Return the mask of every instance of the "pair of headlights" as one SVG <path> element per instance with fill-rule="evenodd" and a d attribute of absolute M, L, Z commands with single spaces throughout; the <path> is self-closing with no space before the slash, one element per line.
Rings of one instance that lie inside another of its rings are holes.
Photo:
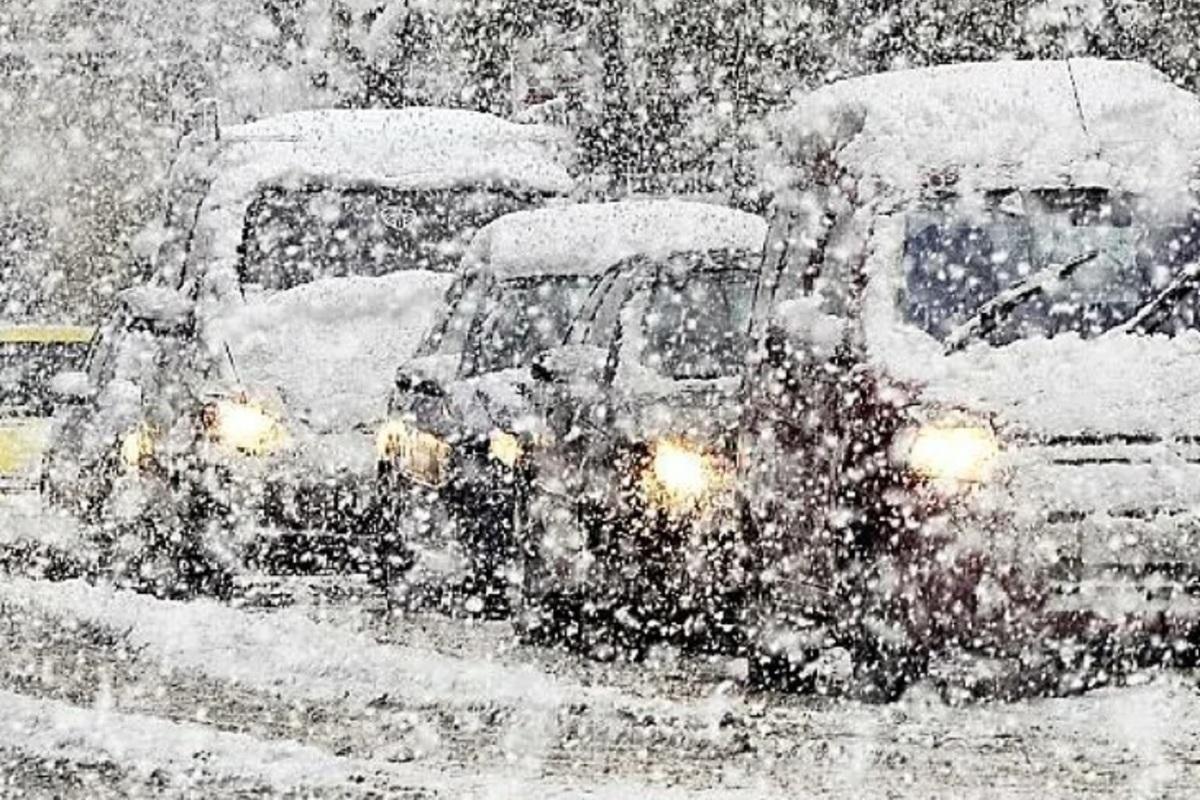
<path fill-rule="evenodd" d="M 904 463 L 910 470 L 941 488 L 956 491 L 986 482 L 992 476 L 1000 451 L 999 441 L 991 426 L 959 420 L 948 420 L 922 426 L 903 433 L 897 443 Z M 719 458 L 694 442 L 676 438 L 657 440 L 652 447 L 651 458 L 641 480 L 644 493 L 655 504 L 670 510 L 690 510 L 703 507 L 728 480 L 729 471 Z"/>
<path fill-rule="evenodd" d="M 258 404 L 245 399 L 221 399 L 206 404 L 201 411 L 200 420 L 206 439 L 234 452 L 254 456 L 268 455 L 287 446 L 291 439 L 285 427 L 279 418 Z M 146 423 L 141 423 L 118 438 L 118 453 L 123 466 L 130 471 L 144 467 L 153 456 L 157 446 L 158 433 Z"/>

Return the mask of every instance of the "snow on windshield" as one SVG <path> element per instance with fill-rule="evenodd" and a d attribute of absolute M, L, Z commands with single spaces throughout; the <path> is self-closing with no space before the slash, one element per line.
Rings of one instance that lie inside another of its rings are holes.
<path fill-rule="evenodd" d="M 676 271 L 674 262 L 666 265 L 651 288 L 641 326 L 645 344 L 641 352 L 641 363 L 664 375 L 677 380 L 718 378 L 736 375 L 745 361 L 756 280 L 754 271 L 729 267 L 720 269 L 722 258 L 700 259 L 692 257 L 683 269 Z"/>
<path fill-rule="evenodd" d="M 371 277 L 406 270 L 454 270 L 475 231 L 500 215 L 529 206 L 530 200 L 501 190 L 459 189 L 413 191 L 374 187 L 339 189 L 323 187 L 308 189 L 270 188 L 262 190 L 247 210 L 240 276 L 242 283 L 268 290 L 285 290 L 318 279 L 352 275 Z"/>
<path fill-rule="evenodd" d="M 711 380 L 736 376 L 745 362 L 757 280 L 758 255 L 737 252 L 710 251 L 701 253 L 684 253 L 651 262 L 635 263 L 642 272 L 643 285 L 628 295 L 621 312 L 621 327 L 616 344 L 619 352 L 618 367 L 627 373 L 635 366 L 648 369 L 661 380 Z"/>
<path fill-rule="evenodd" d="M 1148 201 L 1098 190 L 1002 192 L 987 196 L 974 208 L 961 198 L 931 204 L 906 216 L 904 256 L 904 290 L 897 299 L 904 319 L 941 340 L 1004 290 L 1092 252 L 1095 256 L 1052 287 L 1018 304 L 987 334 L 987 341 L 999 345 L 1023 338 L 1073 332 L 1088 339 L 1127 321 L 1200 258 L 1200 212 L 1190 208 L 1157 210 Z M 1173 303 L 1161 329 L 1167 333 L 1200 325 L 1200 298 L 1190 293 Z"/>
<path fill-rule="evenodd" d="M 485 302 L 482 312 L 473 324 L 473 331 L 467 340 L 468 375 L 528 366 L 538 354 L 563 342 L 572 322 L 599 281 L 599 276 L 551 275 L 500 281 Z"/>

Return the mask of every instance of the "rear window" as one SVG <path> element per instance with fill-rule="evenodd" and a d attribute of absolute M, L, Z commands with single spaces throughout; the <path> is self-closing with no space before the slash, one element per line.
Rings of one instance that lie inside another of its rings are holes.
<path fill-rule="evenodd" d="M 282 189 L 265 188 L 246 210 L 239 275 L 243 285 L 253 285 L 268 291 L 286 290 L 319 279 L 352 276 L 372 277 L 407 270 L 454 270 L 475 231 L 503 214 L 529 207 L 533 199 L 498 189 L 397 190 L 383 187 Z"/>

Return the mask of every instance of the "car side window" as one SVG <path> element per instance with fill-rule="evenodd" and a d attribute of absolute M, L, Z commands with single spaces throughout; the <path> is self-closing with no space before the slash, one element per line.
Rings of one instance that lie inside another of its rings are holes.
<path fill-rule="evenodd" d="M 598 291 L 594 294 L 589 303 L 582 311 L 568 338 L 570 344 L 585 344 L 609 349 L 617 333 L 619 310 L 628 296 L 632 282 L 629 270 L 614 270 L 605 279 Z"/>
<path fill-rule="evenodd" d="M 416 351 L 417 357 L 462 353 L 473 321 L 477 316 L 486 292 L 487 279 L 479 275 L 473 275 L 453 281 L 444 298 L 444 311 L 439 320 L 429 332 Z"/>
<path fill-rule="evenodd" d="M 842 317 L 852 316 L 859 300 L 865 283 L 864 269 L 873 221 L 874 210 L 865 206 L 849 210 L 833 219 L 822 255 L 819 276 L 814 285 L 814 291 L 821 296 L 821 309 L 827 313 Z"/>

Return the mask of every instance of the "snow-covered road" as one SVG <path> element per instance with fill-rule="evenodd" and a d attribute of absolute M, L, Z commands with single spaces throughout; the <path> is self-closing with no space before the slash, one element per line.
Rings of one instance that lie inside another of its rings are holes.
<path fill-rule="evenodd" d="M 589 663 L 564 653 L 515 645 L 504 623 L 483 623 L 426 615 L 383 616 L 352 605 L 309 604 L 271 609 L 165 601 L 77 581 L 56 582 L 11 575 L 0 577 L 0 796 L 304 796 L 688 798 L 859 797 L 1189 797 L 1200 780 L 1200 696 L 1187 675 L 1158 676 L 1142 685 L 1067 699 L 950 708 L 931 690 L 919 687 L 899 703 L 886 707 L 747 692 L 733 678 L 737 662 L 689 658 L 668 652 L 643 665 Z M 0 515 L 4 535 L 70 536 L 36 514 Z"/>

